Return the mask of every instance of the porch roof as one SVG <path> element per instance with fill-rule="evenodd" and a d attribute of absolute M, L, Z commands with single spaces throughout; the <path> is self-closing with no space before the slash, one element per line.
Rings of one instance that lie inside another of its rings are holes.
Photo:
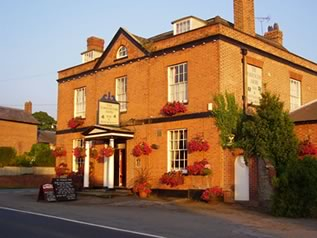
<path fill-rule="evenodd" d="M 84 136 L 86 140 L 93 139 L 99 139 L 118 138 L 127 138 L 125 139 L 133 138 L 134 136 L 134 132 L 130 131 L 129 129 L 117 127 L 104 126 L 96 125 L 95 125 L 90 127 L 81 134 L 84 135 Z"/>

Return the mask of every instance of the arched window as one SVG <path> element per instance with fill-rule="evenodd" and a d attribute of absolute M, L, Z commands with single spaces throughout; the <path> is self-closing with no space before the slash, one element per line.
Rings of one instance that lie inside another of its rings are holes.
<path fill-rule="evenodd" d="M 128 52 L 126 47 L 122 45 L 123 46 L 120 46 L 117 52 L 117 59 L 118 59 L 128 56 Z"/>

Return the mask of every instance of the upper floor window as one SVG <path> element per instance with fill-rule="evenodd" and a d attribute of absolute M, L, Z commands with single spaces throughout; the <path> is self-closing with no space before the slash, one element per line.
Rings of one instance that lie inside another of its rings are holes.
<path fill-rule="evenodd" d="M 120 46 L 117 52 L 117 56 L 115 57 L 118 59 L 128 56 L 128 52 L 126 47 L 122 45 L 123 46 Z"/>
<path fill-rule="evenodd" d="M 176 101 L 183 102 L 183 103 L 188 101 L 188 90 L 187 83 L 188 79 L 187 74 L 187 63 L 184 63 L 180 64 L 168 67 L 168 101 L 171 102 Z"/>
<path fill-rule="evenodd" d="M 126 111 L 127 109 L 127 77 L 121 77 L 116 79 L 116 99 L 120 104 L 120 111 Z"/>
<path fill-rule="evenodd" d="M 86 89 L 85 87 L 81 87 L 83 88 L 75 89 L 74 94 L 74 117 L 80 117 L 85 118 L 86 106 Z"/>
<path fill-rule="evenodd" d="M 176 24 L 176 34 L 178 34 L 189 31 L 190 29 L 190 19 L 186 19 L 188 20 L 181 21 L 177 23 Z"/>
<path fill-rule="evenodd" d="M 182 170 L 186 169 L 187 165 L 187 129 L 180 129 L 176 130 L 172 130 L 168 131 L 168 157 L 169 171 L 172 170 Z"/>
<path fill-rule="evenodd" d="M 292 111 L 300 107 L 301 105 L 301 82 L 298 80 L 290 79 L 290 111 Z"/>

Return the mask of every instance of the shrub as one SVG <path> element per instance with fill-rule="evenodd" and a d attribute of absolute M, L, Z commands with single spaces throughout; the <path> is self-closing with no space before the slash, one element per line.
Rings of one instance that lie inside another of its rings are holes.
<path fill-rule="evenodd" d="M 17 156 L 14 161 L 14 162 L 11 163 L 11 165 L 21 167 L 32 167 L 33 161 L 34 163 L 34 159 L 31 155 L 30 157 L 26 152 L 25 154 Z"/>
<path fill-rule="evenodd" d="M 31 164 L 34 166 L 53 167 L 55 166 L 55 159 L 50 149 L 49 145 L 45 144 L 34 144 L 31 149 L 31 150 L 28 154 L 28 155 L 33 157 L 34 162 Z"/>
<path fill-rule="evenodd" d="M 16 156 L 16 150 L 14 148 L 10 147 L 0 147 L 0 167 L 6 166 L 10 164 L 14 159 Z"/>
<path fill-rule="evenodd" d="M 275 192 L 273 197 L 273 201 L 272 210 L 273 214 L 277 216 L 298 217 L 306 217 L 313 216 L 315 211 L 317 210 L 317 162 L 316 158 L 310 156 L 306 156 L 301 160 L 294 160 L 289 163 L 284 174 L 282 174 L 279 178 L 275 180 Z"/>

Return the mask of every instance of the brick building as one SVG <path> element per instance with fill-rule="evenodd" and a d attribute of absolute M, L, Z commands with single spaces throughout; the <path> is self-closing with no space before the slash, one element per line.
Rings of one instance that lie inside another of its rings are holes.
<path fill-rule="evenodd" d="M 283 34 L 276 23 L 262 36 L 255 33 L 254 0 L 234 0 L 234 24 L 223 19 L 218 16 L 207 20 L 203 20 L 192 16 L 182 18 L 172 22 L 172 30 L 147 39 L 134 35 L 121 27 L 104 51 L 104 40 L 94 37 L 87 38 L 87 50 L 82 54 L 83 64 L 59 71 L 58 80 L 58 108 L 57 145 L 65 147 L 68 153 L 66 157 L 59 158 L 57 163 L 65 162 L 75 171 L 81 163 L 85 164 L 85 174 L 84 185 L 104 186 L 112 188 L 118 186 L 131 187 L 136 173 L 136 168 L 145 167 L 150 170 L 152 178 L 151 182 L 154 188 L 166 188 L 158 183 L 162 173 L 173 170 L 181 170 L 195 161 L 206 158 L 212 167 L 213 175 L 202 178 L 187 176 L 184 184 L 176 189 L 203 188 L 217 185 L 230 190 L 234 185 L 238 186 L 234 165 L 241 163 L 231 153 L 222 149 L 219 142 L 218 130 L 211 112 L 213 99 L 217 93 L 233 92 L 241 105 L 258 104 L 261 91 L 265 89 L 279 94 L 287 109 L 293 110 L 301 105 L 317 98 L 317 65 L 312 62 L 290 52 L 283 46 Z M 100 123 L 101 103 L 111 101 L 113 95 L 120 104 L 119 108 L 113 104 L 112 117 L 119 109 L 120 125 L 115 121 Z M 99 161 L 89 158 L 89 148 L 93 146 L 99 148 L 110 145 L 116 149 L 114 155 Z M 183 102 L 188 111 L 172 116 L 163 116 L 160 112 L 165 103 L 176 101 Z M 210 149 L 205 152 L 187 153 L 187 143 L 198 135 L 208 141 Z M 133 156 L 132 151 L 135 145 L 144 141 L 155 148 L 150 155 Z M 76 160 L 71 154 L 72 149 L 78 146 L 85 147 L 87 156 L 84 161 Z M 68 128 L 68 121 L 74 117 L 84 117 L 84 123 L 75 129 Z M 248 200 L 248 196 L 240 200 Z"/>
<path fill-rule="evenodd" d="M 0 146 L 11 147 L 16 148 L 18 154 L 22 154 L 31 150 L 32 145 L 37 143 L 37 127 L 39 123 L 32 115 L 32 102 L 26 102 L 24 110 L 17 109 L 4 107 L 0 107 Z"/>

